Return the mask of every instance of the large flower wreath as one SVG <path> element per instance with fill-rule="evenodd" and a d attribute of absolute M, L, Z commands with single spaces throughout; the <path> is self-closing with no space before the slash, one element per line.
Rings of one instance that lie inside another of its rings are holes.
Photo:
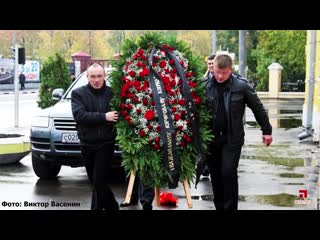
<path fill-rule="evenodd" d="M 122 150 L 123 164 L 126 170 L 134 170 L 146 185 L 163 187 L 175 181 L 169 169 L 176 168 L 175 175 L 181 181 L 185 179 L 192 180 L 195 172 L 195 159 L 201 147 L 202 154 L 205 154 L 206 144 L 211 140 L 212 135 L 208 127 L 210 116 L 205 109 L 205 96 L 201 76 L 201 62 L 199 58 L 194 58 L 185 43 L 174 38 L 167 38 L 157 33 L 148 33 L 141 37 L 138 43 L 130 39 L 125 41 L 123 47 L 123 57 L 115 63 L 116 70 L 111 73 L 111 83 L 114 91 L 113 106 L 120 114 L 120 119 L 117 125 L 117 139 Z M 165 157 L 171 153 L 168 149 L 168 141 L 172 146 L 172 156 L 176 161 L 172 164 L 164 162 Z M 163 94 L 165 101 L 159 102 L 155 94 Z M 166 139 L 163 131 L 164 125 L 169 129 L 167 134 L 171 137 Z M 196 131 L 199 139 L 194 139 Z M 187 94 L 192 102 L 188 101 Z M 159 109 L 163 110 L 159 115 Z M 171 126 L 171 134 L 169 126 Z"/>

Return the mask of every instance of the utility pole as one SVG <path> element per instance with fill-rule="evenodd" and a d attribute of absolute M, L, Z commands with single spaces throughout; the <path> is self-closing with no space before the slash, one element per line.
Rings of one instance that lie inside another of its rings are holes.
<path fill-rule="evenodd" d="M 19 127 L 19 85 L 18 72 L 19 68 L 18 61 L 18 46 L 16 42 L 16 31 L 14 31 L 13 34 L 13 44 L 12 48 L 14 52 L 14 127 L 17 128 Z"/>
<path fill-rule="evenodd" d="M 92 30 L 89 30 L 89 53 L 92 57 L 92 51 L 93 53 L 92 46 Z"/>
<path fill-rule="evenodd" d="M 245 78 L 247 77 L 246 71 L 247 59 L 246 39 L 246 35 L 247 31 L 245 30 L 239 30 L 239 69 L 238 71 L 241 76 Z"/>
<path fill-rule="evenodd" d="M 216 54 L 217 50 L 217 32 L 216 30 L 212 30 L 212 53 L 213 55 Z"/>
<path fill-rule="evenodd" d="M 239 66 L 238 72 L 241 76 L 245 78 L 247 77 L 246 70 L 247 57 L 246 42 L 246 30 L 239 30 Z M 244 114 L 243 117 L 243 122 L 245 125 L 246 119 L 246 114 Z"/>

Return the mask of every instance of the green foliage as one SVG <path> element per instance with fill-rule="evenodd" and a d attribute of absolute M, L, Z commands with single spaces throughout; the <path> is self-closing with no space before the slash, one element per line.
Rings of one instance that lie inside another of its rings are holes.
<path fill-rule="evenodd" d="M 56 54 L 54 57 L 50 57 L 43 65 L 40 73 L 41 75 L 40 95 L 40 99 L 38 102 L 38 106 L 43 109 L 51 106 L 55 104 L 55 102 L 52 98 L 52 91 L 56 88 L 62 88 L 65 90 L 71 85 L 71 81 L 67 67 L 66 63 L 60 55 Z"/>
<path fill-rule="evenodd" d="M 294 81 L 305 78 L 305 53 L 306 35 L 306 31 L 298 30 L 267 30 L 265 31 L 259 31 L 258 42 L 257 48 L 252 51 L 252 55 L 256 58 L 257 62 L 257 76 L 259 80 L 257 90 L 268 90 L 268 67 L 271 63 L 276 62 L 283 66 L 282 75 L 282 82 L 290 81 Z"/>
<path fill-rule="evenodd" d="M 177 40 L 175 34 L 170 34 L 166 35 L 158 32 L 147 32 L 139 38 L 127 38 L 123 43 L 121 48 L 122 56 L 120 60 L 113 63 L 115 70 L 111 74 L 111 84 L 114 94 L 111 105 L 113 109 L 120 112 L 120 105 L 121 101 L 120 96 L 121 88 L 123 83 L 122 80 L 123 75 L 122 68 L 129 57 L 139 48 L 147 50 L 152 45 L 158 45 L 167 44 L 171 46 L 175 49 L 184 54 L 189 61 L 189 70 L 193 71 L 198 83 L 195 89 L 196 94 L 203 100 L 197 110 L 200 117 L 200 137 L 205 150 L 207 144 L 213 137 L 211 130 L 209 130 L 209 124 L 211 117 L 205 107 L 206 99 L 204 86 L 201 84 L 203 73 L 206 67 L 201 60 L 201 58 L 193 55 L 190 48 L 185 42 Z M 117 138 L 123 153 L 123 160 L 122 164 L 127 171 L 134 170 L 147 186 L 153 186 L 166 187 L 170 179 L 170 174 L 165 168 L 162 162 L 162 152 L 156 152 L 151 144 L 149 144 L 147 138 L 141 138 L 135 133 L 132 126 L 121 116 L 116 126 L 118 135 Z M 195 173 L 195 168 L 196 150 L 194 144 L 187 144 L 185 148 L 178 150 L 178 154 L 180 162 L 180 180 L 186 179 L 191 182 Z"/>

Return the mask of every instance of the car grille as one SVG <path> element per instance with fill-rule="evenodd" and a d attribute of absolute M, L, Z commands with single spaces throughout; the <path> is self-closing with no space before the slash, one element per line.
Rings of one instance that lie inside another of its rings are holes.
<path fill-rule="evenodd" d="M 80 152 L 80 144 L 74 143 L 69 143 L 55 142 L 54 145 L 55 145 L 55 149 L 58 151 L 62 151 L 66 152 L 73 151 L 71 152 L 75 151 Z"/>
<path fill-rule="evenodd" d="M 31 137 L 30 139 L 31 141 L 32 146 L 37 149 L 46 150 L 50 151 L 50 139 L 46 138 Z"/>
<path fill-rule="evenodd" d="M 76 124 L 74 120 L 73 119 L 67 120 L 69 119 L 54 119 L 54 128 L 57 130 L 72 131 L 76 131 Z"/>

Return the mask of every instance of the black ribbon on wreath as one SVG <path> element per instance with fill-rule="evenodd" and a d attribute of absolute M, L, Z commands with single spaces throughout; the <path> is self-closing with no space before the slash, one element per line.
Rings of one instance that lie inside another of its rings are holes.
<path fill-rule="evenodd" d="M 205 161 L 199 133 L 200 120 L 193 100 L 191 96 L 190 88 L 182 66 L 174 54 L 169 50 L 160 46 L 154 46 L 151 51 L 149 58 L 150 85 L 153 92 L 153 97 L 158 114 L 161 128 L 161 133 L 164 145 L 164 163 L 167 169 L 169 170 L 172 181 L 168 188 L 176 188 L 179 180 L 179 168 L 180 166 L 176 148 L 176 140 L 173 134 L 175 132 L 171 116 L 171 110 L 168 106 L 166 99 L 166 94 L 160 77 L 156 71 L 152 67 L 152 61 L 154 53 L 157 47 L 168 53 L 169 57 L 174 61 L 179 76 L 182 81 L 182 92 L 186 102 L 186 107 L 188 119 L 190 119 L 192 126 L 193 141 L 195 145 L 197 153 L 197 157 L 196 161 L 197 165 L 196 180 L 196 185 L 201 177 L 199 166 Z M 168 120 L 169 124 L 166 129 L 164 118 Z M 172 145 L 168 147 L 168 142 L 171 140 Z M 158 93 L 160 89 L 161 93 Z M 166 111 L 162 110 L 166 109 Z"/>
<path fill-rule="evenodd" d="M 157 47 L 153 47 L 149 57 L 149 66 L 150 86 L 152 90 L 153 94 L 153 98 L 155 102 L 155 107 L 157 111 L 160 125 L 161 129 L 161 134 L 164 146 L 164 150 L 163 161 L 167 170 L 169 171 L 171 179 L 170 183 L 168 185 L 169 188 L 176 188 L 178 184 L 180 172 L 179 173 L 180 165 L 180 160 L 179 162 L 176 146 L 175 130 L 173 125 L 172 114 L 167 102 L 166 95 L 163 84 L 160 77 L 156 71 L 152 67 L 153 55 Z"/>

